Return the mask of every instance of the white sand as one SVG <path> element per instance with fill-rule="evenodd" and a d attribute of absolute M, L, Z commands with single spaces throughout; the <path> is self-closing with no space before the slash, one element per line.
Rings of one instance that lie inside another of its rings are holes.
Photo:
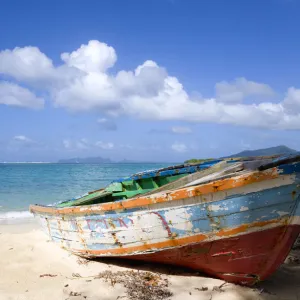
<path fill-rule="evenodd" d="M 102 279 L 95 279 L 92 277 L 105 270 L 110 270 L 114 272 L 121 270 L 128 270 L 129 263 L 125 266 L 124 260 L 114 260 L 114 262 L 89 262 L 85 264 L 78 263 L 78 258 L 48 241 L 46 236 L 32 223 L 28 224 L 0 225 L 0 300 L 7 300 L 12 299 L 17 300 L 66 300 L 81 300 L 85 299 L 92 300 L 115 300 L 119 299 L 126 300 L 126 290 L 120 283 L 113 286 Z M 173 293 L 172 300 L 234 300 L 238 299 L 245 300 L 259 299 L 264 300 L 300 300 L 300 264 L 285 264 L 268 280 L 260 284 L 258 288 L 246 288 L 231 284 L 226 284 L 222 287 L 222 291 L 212 291 L 215 286 L 220 286 L 223 281 L 206 277 L 202 277 L 181 272 L 180 275 L 168 275 L 171 268 L 152 266 L 145 264 L 135 264 L 133 268 L 165 273 L 163 277 L 168 279 L 170 283 L 169 288 Z M 85 278 L 77 278 L 71 275 L 76 272 Z M 54 277 L 39 277 L 44 274 L 57 275 Z M 196 288 L 208 287 L 208 291 L 200 291 Z M 295 255 L 299 254 L 295 251 Z"/>

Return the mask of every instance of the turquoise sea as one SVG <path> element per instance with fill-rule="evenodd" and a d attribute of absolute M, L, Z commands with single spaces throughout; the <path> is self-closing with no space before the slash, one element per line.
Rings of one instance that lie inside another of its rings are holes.
<path fill-rule="evenodd" d="M 4 164 L 0 164 L 0 219 L 14 219 L 28 217 L 32 217 L 28 210 L 29 205 L 37 203 L 42 204 L 49 204 L 68 199 L 81 195 L 89 191 L 101 188 L 110 183 L 111 181 L 120 177 L 125 177 L 137 172 L 169 166 L 172 164 L 154 163 L 144 163 L 84 164 L 47 164 L 21 163 L 11 164 L 8 163 Z"/>

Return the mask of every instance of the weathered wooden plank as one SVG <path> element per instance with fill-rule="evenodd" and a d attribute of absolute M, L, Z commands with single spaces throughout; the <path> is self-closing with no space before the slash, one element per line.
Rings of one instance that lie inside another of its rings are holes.
<path fill-rule="evenodd" d="M 143 194 L 143 196 L 147 196 L 152 194 L 157 193 L 162 191 L 171 190 L 182 187 L 191 182 L 208 175 L 213 173 L 227 166 L 227 162 L 226 161 L 222 161 L 218 163 L 207 169 L 202 170 L 195 173 L 193 173 L 177 180 L 147 193 Z"/>

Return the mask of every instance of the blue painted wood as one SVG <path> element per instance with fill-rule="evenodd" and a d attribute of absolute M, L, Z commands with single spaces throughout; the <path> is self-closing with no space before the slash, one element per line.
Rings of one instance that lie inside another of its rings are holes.
<path fill-rule="evenodd" d="M 184 174 L 193 173 L 210 167 L 223 160 L 220 159 L 216 160 L 197 164 L 188 166 L 180 165 L 177 167 L 175 166 L 171 169 L 162 169 L 152 170 L 140 173 L 134 174 L 128 177 L 120 178 L 113 181 L 111 182 L 120 182 L 124 181 L 133 180 L 143 179 L 161 176 L 170 176 L 178 174 Z"/>
<path fill-rule="evenodd" d="M 216 231 L 223 229 L 236 227 L 245 224 L 250 224 L 254 222 L 267 221 L 292 216 L 295 208 L 300 203 L 299 192 L 298 190 L 295 195 L 296 184 L 270 189 L 259 192 L 242 195 L 236 195 L 233 197 L 228 197 L 222 200 L 202 204 L 199 197 L 199 203 L 185 207 L 180 206 L 172 208 L 166 207 L 152 212 L 160 216 L 169 229 L 171 234 L 177 237 L 183 237 L 199 233 L 210 234 Z M 55 241 L 67 243 L 71 241 L 78 243 L 78 249 L 83 249 L 84 247 L 78 238 L 78 232 L 83 232 L 81 236 L 86 239 L 86 246 L 90 249 L 112 249 L 120 247 L 111 237 L 113 232 L 119 237 L 126 233 L 129 229 L 133 231 L 138 230 L 155 232 L 155 237 L 151 239 L 153 243 L 164 234 L 159 228 L 160 224 L 156 227 L 150 220 L 141 227 L 134 227 L 133 220 L 136 214 L 141 218 L 145 217 L 145 219 L 152 213 L 147 210 L 133 213 L 116 213 L 109 215 L 98 216 L 100 215 L 83 216 L 74 218 L 66 217 L 64 221 L 60 220 L 60 223 L 54 220 L 50 225 L 50 229 Z M 140 241 L 136 238 L 131 239 L 127 239 L 122 242 L 122 246 L 130 246 Z M 63 222 L 72 224 L 69 230 L 62 230 L 61 227 Z M 76 224 L 75 220 L 83 225 L 79 229 Z"/>
<path fill-rule="evenodd" d="M 222 159 L 218 159 L 202 163 L 190 165 L 181 165 L 165 168 L 153 170 L 142 172 L 126 177 L 117 179 L 111 182 L 120 182 L 130 180 L 134 180 L 150 178 L 160 176 L 170 176 L 178 174 L 193 173 L 210 167 L 222 161 L 227 160 L 227 164 L 231 164 L 242 161 L 247 161 L 247 158 L 240 158 L 232 160 Z M 279 162 L 287 158 L 291 159 L 300 155 L 294 155 L 290 156 L 284 155 L 273 159 L 272 162 Z M 252 162 L 255 158 L 249 158 Z"/>

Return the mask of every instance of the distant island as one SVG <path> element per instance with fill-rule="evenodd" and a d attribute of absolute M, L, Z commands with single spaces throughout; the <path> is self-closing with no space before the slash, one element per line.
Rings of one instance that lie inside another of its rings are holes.
<path fill-rule="evenodd" d="M 293 154 L 299 152 L 284 145 L 279 146 L 254 150 L 247 150 L 234 154 L 227 156 L 221 157 L 224 158 L 240 157 L 263 156 L 279 154 Z M 79 158 L 79 157 L 67 159 L 61 159 L 56 163 L 67 164 L 74 164 L 76 163 L 81 164 L 92 164 L 115 163 L 151 163 L 149 162 L 140 162 L 124 159 L 120 161 L 112 161 L 112 159 L 99 157 L 93 157 Z M 196 163 L 200 163 L 210 161 L 217 158 L 193 158 L 188 160 L 183 163 L 189 163 L 191 164 Z"/>
<path fill-rule="evenodd" d="M 290 148 L 284 145 L 280 145 L 278 146 L 261 149 L 253 150 L 247 150 L 231 155 L 223 157 L 221 158 L 245 157 L 258 156 L 264 156 L 280 154 L 294 154 L 300 152 L 298 151 Z M 185 163 L 199 163 L 208 161 L 213 160 L 212 158 L 202 159 L 197 159 L 193 158 L 193 159 L 186 160 Z"/>
<path fill-rule="evenodd" d="M 280 154 L 294 154 L 299 152 L 299 151 L 292 149 L 284 145 L 279 145 L 281 146 L 277 146 L 268 148 L 253 150 L 246 150 L 233 155 L 227 156 L 228 158 L 233 157 L 239 157 L 258 156 L 264 156 Z"/>

